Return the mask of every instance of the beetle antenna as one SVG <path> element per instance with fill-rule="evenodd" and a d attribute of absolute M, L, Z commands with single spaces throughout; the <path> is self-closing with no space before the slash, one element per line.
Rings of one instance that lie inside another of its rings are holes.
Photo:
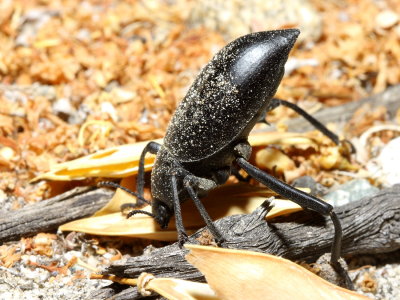
<path fill-rule="evenodd" d="M 135 197 L 139 200 L 150 205 L 151 205 L 150 201 L 149 201 L 145 199 L 140 195 L 139 194 L 134 192 L 129 189 L 122 186 L 116 183 L 109 181 L 100 181 L 102 182 L 98 182 L 97 185 L 99 187 L 111 187 L 117 189 L 117 188 L 121 189 L 126 192 Z"/>

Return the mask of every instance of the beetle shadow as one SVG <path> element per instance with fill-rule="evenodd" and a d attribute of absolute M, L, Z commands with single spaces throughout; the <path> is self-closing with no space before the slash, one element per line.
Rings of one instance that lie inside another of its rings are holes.
<path fill-rule="evenodd" d="M 330 251 L 330 246 L 320 253 L 315 251 L 314 245 L 306 246 L 301 254 L 294 255 L 291 251 L 293 244 L 296 244 L 300 241 L 297 241 L 296 234 L 294 236 L 293 231 L 295 229 L 299 237 L 302 236 L 304 240 L 304 234 L 319 235 L 321 230 L 325 230 L 329 222 L 322 214 L 306 209 L 305 210 L 292 213 L 288 215 L 277 216 L 268 220 L 268 227 L 284 247 L 286 253 L 281 253 L 282 256 L 294 259 L 299 255 L 300 260 L 307 262 L 313 262 L 323 253 Z M 288 235 L 289 230 L 292 234 Z M 307 256 L 303 254 L 307 252 Z M 310 247 L 307 251 L 306 248 Z"/>
<path fill-rule="evenodd" d="M 235 183 L 222 186 L 210 191 L 209 195 L 201 200 L 206 210 L 213 221 L 228 216 L 244 214 L 250 214 L 260 206 L 261 206 L 264 201 L 273 195 L 270 190 L 263 187 L 257 187 L 242 183 Z M 182 215 L 185 227 L 188 228 L 193 228 L 206 225 L 205 224 L 193 202 L 194 201 L 188 200 L 182 204 Z"/>
<path fill-rule="evenodd" d="M 310 226 L 313 227 L 322 227 L 326 226 L 327 222 L 327 221 L 324 216 L 319 213 L 316 212 L 308 209 L 303 209 L 303 210 L 295 212 L 285 215 L 277 216 L 269 219 L 268 222 L 272 224 L 277 223 L 293 223 Z"/>

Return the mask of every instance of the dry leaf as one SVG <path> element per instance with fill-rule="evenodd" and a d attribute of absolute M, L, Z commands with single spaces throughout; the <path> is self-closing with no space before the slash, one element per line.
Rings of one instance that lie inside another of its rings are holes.
<path fill-rule="evenodd" d="M 144 148 L 149 141 L 142 142 L 114 147 L 99 151 L 93 154 L 53 166 L 50 171 L 34 178 L 32 181 L 45 180 L 73 180 L 84 179 L 90 177 L 114 177 L 119 178 L 137 174 L 140 156 Z M 292 133 L 270 132 L 263 132 L 250 135 L 248 140 L 252 146 L 259 146 L 271 144 L 294 144 L 299 143 L 311 144 L 314 142 L 304 134 Z M 145 160 L 145 170 L 147 171 L 152 168 L 155 156 L 148 153 Z M 154 141 L 162 144 L 162 138 Z"/>
<path fill-rule="evenodd" d="M 257 152 L 255 160 L 256 161 L 256 165 L 262 169 L 274 170 L 280 174 L 287 170 L 292 170 L 296 167 L 294 161 L 292 160 L 285 154 L 281 151 L 275 148 L 266 148 Z"/>
<path fill-rule="evenodd" d="M 266 254 L 255 252 L 211 247 L 185 244 L 185 247 L 190 249 L 190 253 L 185 257 L 188 261 L 202 272 L 211 288 L 214 290 L 219 298 L 232 300 L 237 299 L 269 299 L 292 300 L 325 299 L 329 300 L 336 299 L 355 299 L 368 299 L 368 298 L 351 291 L 341 288 L 330 283 L 321 278 L 302 267 L 288 260 L 278 257 Z"/>
<path fill-rule="evenodd" d="M 61 231 L 77 231 L 91 234 L 117 236 L 124 236 L 150 239 L 171 241 L 176 240 L 177 236 L 174 217 L 171 220 L 168 229 L 161 229 L 154 219 L 144 214 L 137 214 L 128 219 L 121 212 L 111 213 L 110 207 L 118 208 L 121 203 L 130 202 L 125 200 L 121 201 L 119 194 L 107 205 L 107 210 L 102 209 L 101 213 L 89 218 L 82 219 L 70 222 L 59 227 Z M 263 187 L 257 187 L 245 184 L 233 184 L 219 187 L 210 192 L 208 196 L 202 199 L 204 205 L 211 218 L 215 220 L 226 216 L 238 214 L 248 214 L 252 212 L 264 202 L 267 198 L 277 195 L 268 189 Z M 186 201 L 182 206 L 182 214 L 184 223 L 188 233 L 191 234 L 205 225 L 195 206 L 192 201 Z M 267 219 L 301 210 L 301 207 L 291 201 L 274 199 L 274 206 L 267 216 Z M 151 212 L 151 206 L 146 206 L 142 209 Z M 129 199 L 135 200 L 126 194 L 124 196 Z M 113 201 L 117 202 L 114 206 Z"/>
<path fill-rule="evenodd" d="M 54 252 L 53 248 L 53 244 L 57 237 L 55 234 L 40 233 L 38 234 L 32 238 L 32 250 L 41 255 L 45 255 L 50 257 L 52 256 Z"/>
<path fill-rule="evenodd" d="M 105 150 L 99 151 L 93 154 L 71 161 L 53 166 L 51 171 L 34 178 L 32 181 L 47 179 L 52 180 L 63 180 L 84 179 L 88 177 L 125 177 L 130 175 L 137 174 L 140 156 L 148 141 L 133 144 L 114 147 Z M 149 170 L 152 168 L 155 156 L 150 154 L 145 158 L 145 170 Z M 159 139 L 154 141 L 160 143 L 163 141 Z"/>
<path fill-rule="evenodd" d="M 352 164 L 344 157 L 340 151 L 340 148 L 336 147 L 326 147 L 323 154 L 317 159 L 320 166 L 324 169 L 329 170 L 334 168 L 336 169 L 349 171 L 356 170 L 357 166 Z"/>

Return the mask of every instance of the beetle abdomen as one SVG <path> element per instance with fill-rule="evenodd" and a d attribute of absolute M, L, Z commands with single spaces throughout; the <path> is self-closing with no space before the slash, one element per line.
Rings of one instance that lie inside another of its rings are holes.
<path fill-rule="evenodd" d="M 298 29 L 287 29 L 254 33 L 238 38 L 219 51 L 200 73 L 177 109 L 169 125 L 164 141 L 164 145 L 178 160 L 188 162 L 203 159 L 217 152 L 241 135 L 243 131 L 254 118 L 258 112 L 266 106 L 275 93 L 284 73 L 284 65 L 299 33 Z"/>

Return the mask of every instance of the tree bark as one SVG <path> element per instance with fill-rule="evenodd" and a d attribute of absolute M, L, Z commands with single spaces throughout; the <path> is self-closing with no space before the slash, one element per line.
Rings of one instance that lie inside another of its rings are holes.
<path fill-rule="evenodd" d="M 323 254 L 330 251 L 333 235 L 333 225 L 329 217 L 323 217 L 313 212 L 307 211 L 294 214 L 286 218 L 281 217 L 272 222 L 266 222 L 265 217 L 266 211 L 265 207 L 260 207 L 251 214 L 247 215 L 237 215 L 226 217 L 214 222 L 227 241 L 223 246 L 227 248 L 243 249 L 273 254 L 294 260 L 314 260 Z M 342 248 L 342 255 L 370 254 L 390 252 L 400 249 L 400 184 L 393 187 L 383 190 L 377 195 L 357 201 L 335 209 L 342 224 L 344 237 Z M 137 257 L 131 257 L 114 263 L 103 270 L 102 274 L 114 274 L 120 277 L 127 277 L 136 278 L 143 272 L 148 272 L 160 277 L 171 277 L 199 281 L 204 280 L 202 274 L 185 260 L 187 250 L 181 249 L 177 243 L 154 250 L 148 254 Z M 207 229 L 203 228 L 190 237 L 190 243 L 199 244 L 200 236 Z M 127 299 L 124 293 L 114 299 Z M 97 296 L 101 298 L 101 292 Z"/>
<path fill-rule="evenodd" d="M 41 232 L 55 231 L 61 225 L 67 222 L 92 215 L 94 213 L 106 204 L 111 198 L 114 192 L 107 189 L 95 189 L 88 187 L 77 187 L 77 188 L 52 198 L 26 206 L 18 210 L 0 214 L 0 243 L 13 240 L 17 240 L 22 237 L 31 236 Z"/>

